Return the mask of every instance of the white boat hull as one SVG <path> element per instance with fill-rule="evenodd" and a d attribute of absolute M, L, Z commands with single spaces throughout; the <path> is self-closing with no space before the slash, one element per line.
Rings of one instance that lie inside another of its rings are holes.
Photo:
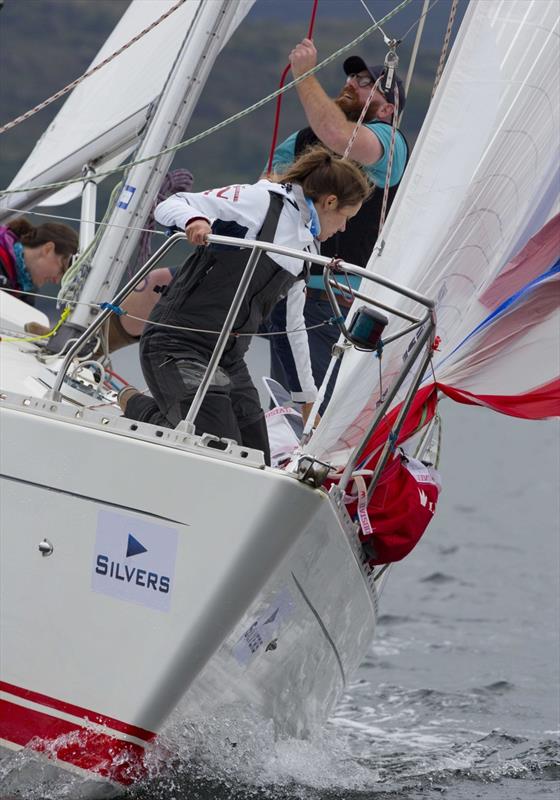
<path fill-rule="evenodd" d="M 302 737 L 327 718 L 352 673 L 359 665 L 374 635 L 376 608 L 376 594 L 373 580 L 367 581 L 350 545 L 348 536 L 331 502 L 322 507 L 312 523 L 298 540 L 258 597 L 196 680 L 178 710 L 181 718 L 203 717 L 230 705 L 248 707 L 260 717 L 273 720 L 278 735 Z"/>
<path fill-rule="evenodd" d="M 58 764 L 122 786 L 141 777 L 145 745 L 178 718 L 191 720 L 241 702 L 274 723 L 281 734 L 303 735 L 330 712 L 349 674 L 358 664 L 373 636 L 375 591 L 351 541 L 356 534 L 331 497 L 280 471 L 263 468 L 258 455 L 233 445 L 225 454 L 171 431 L 44 400 L 5 394 L 0 402 L 2 441 L 1 526 L 2 692 L 2 738 L 8 751 L 27 746 L 43 752 Z M 85 792 L 92 797 L 108 788 L 95 782 Z M 20 443 L 33 440 L 32 455 Z"/>

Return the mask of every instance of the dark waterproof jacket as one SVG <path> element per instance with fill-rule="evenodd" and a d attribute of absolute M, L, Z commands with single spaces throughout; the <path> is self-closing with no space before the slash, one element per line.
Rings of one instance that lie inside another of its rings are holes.
<path fill-rule="evenodd" d="M 151 321 L 193 329 L 220 332 L 246 265 L 251 251 L 211 245 L 207 247 L 199 247 L 179 271 L 152 312 Z M 275 305 L 299 278 L 294 276 L 271 259 L 266 253 L 262 254 L 234 324 L 233 333 L 256 333 Z M 181 331 L 148 326 L 142 338 L 145 345 L 149 337 L 150 352 L 159 349 L 170 354 L 192 356 L 193 352 L 200 355 L 204 361 L 208 361 L 217 339 L 217 334 L 191 331 Z M 259 240 L 274 241 L 278 220 L 283 207 L 283 196 L 271 192 L 269 210 L 258 236 Z M 238 337 L 231 335 L 220 363 L 225 368 L 243 358 L 250 344 L 250 336 Z"/>

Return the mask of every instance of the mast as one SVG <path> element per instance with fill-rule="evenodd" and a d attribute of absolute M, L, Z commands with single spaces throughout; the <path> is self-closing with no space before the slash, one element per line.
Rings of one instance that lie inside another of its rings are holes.
<path fill-rule="evenodd" d="M 201 3 L 186 36 L 135 158 L 139 161 L 148 156 L 171 147 L 180 141 L 216 58 L 230 32 L 234 18 L 239 15 L 239 4 L 226 0 L 213 0 Z M 139 228 L 143 227 L 154 199 L 175 153 L 168 153 L 146 162 L 133 166 L 127 174 L 125 187 L 109 218 L 106 230 L 94 255 L 91 269 L 80 298 L 86 303 L 99 303 L 110 299 L 115 293 L 140 236 Z M 71 321 L 72 326 L 86 327 L 97 312 L 81 304 L 72 314 Z M 253 2 L 245 2 L 247 12 Z"/>

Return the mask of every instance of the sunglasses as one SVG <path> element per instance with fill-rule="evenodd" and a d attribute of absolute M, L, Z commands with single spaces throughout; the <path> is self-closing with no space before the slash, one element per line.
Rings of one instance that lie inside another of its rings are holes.
<path fill-rule="evenodd" d="M 369 74 L 363 74 L 349 73 L 346 79 L 346 83 L 353 81 L 361 88 L 365 88 L 373 85 L 375 81 Z"/>

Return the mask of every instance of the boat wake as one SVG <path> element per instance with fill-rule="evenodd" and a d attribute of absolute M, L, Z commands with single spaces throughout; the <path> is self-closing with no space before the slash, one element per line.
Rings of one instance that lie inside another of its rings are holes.
<path fill-rule="evenodd" d="M 301 742 L 293 739 L 275 740 L 272 724 L 248 718 L 245 713 L 183 726 L 172 765 L 126 795 L 129 800 L 250 800 L 357 800 L 393 798 L 440 797 L 446 791 L 455 799 L 476 797 L 503 798 L 554 797 L 560 772 L 557 742 L 552 731 L 543 738 L 511 735 L 501 730 L 483 731 L 460 727 L 465 710 L 471 710 L 478 715 L 492 693 L 504 691 L 504 687 L 487 687 L 460 695 L 426 691 L 407 692 L 395 686 L 384 686 L 374 693 L 366 681 L 352 686 L 326 729 Z M 177 747 L 177 730 L 166 745 Z"/>
<path fill-rule="evenodd" d="M 513 687 L 504 681 L 457 694 L 425 689 L 408 691 L 398 685 L 380 684 L 375 690 L 366 679 L 353 683 L 327 727 L 312 734 L 307 740 L 276 739 L 272 723 L 255 717 L 239 706 L 231 706 L 220 716 L 177 723 L 147 751 L 148 777 L 124 794 L 125 800 L 349 800 L 441 797 L 443 792 L 456 799 L 476 797 L 492 798 L 553 798 L 557 789 L 560 770 L 557 731 L 522 736 L 495 729 L 488 732 L 466 725 L 470 713 L 480 722 L 493 711 L 492 699 L 508 693 Z M 78 800 L 84 787 L 81 779 L 70 774 L 64 775 L 27 748 L 0 763 L 1 800 Z M 98 797 L 111 797 L 108 787 L 100 785 Z"/>

